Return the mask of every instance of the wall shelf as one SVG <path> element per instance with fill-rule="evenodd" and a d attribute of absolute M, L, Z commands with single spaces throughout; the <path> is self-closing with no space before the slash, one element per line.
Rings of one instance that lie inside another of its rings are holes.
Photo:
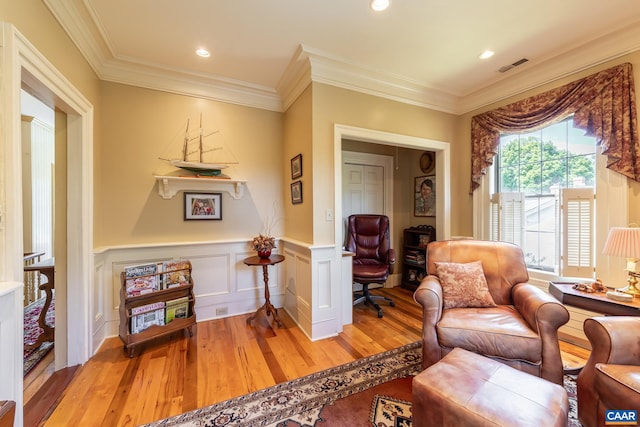
<path fill-rule="evenodd" d="M 222 191 L 226 192 L 235 199 L 243 198 L 246 181 L 225 179 L 190 177 L 164 176 L 155 176 L 158 183 L 158 192 L 161 197 L 165 199 L 171 199 L 180 191 Z"/>

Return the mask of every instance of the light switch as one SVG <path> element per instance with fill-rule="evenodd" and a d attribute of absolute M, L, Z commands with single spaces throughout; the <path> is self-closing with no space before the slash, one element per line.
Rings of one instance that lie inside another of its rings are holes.
<path fill-rule="evenodd" d="M 333 221 L 333 212 L 331 208 L 327 208 L 326 211 L 326 221 Z"/>

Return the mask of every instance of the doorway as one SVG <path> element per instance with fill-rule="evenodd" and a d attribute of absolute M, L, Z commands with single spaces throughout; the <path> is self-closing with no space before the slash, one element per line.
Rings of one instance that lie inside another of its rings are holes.
<path fill-rule="evenodd" d="M 53 265 L 56 242 L 58 251 L 64 253 L 65 240 L 54 242 L 56 195 L 56 153 L 56 149 L 55 114 L 54 110 L 29 94 L 27 88 L 23 88 L 21 95 L 22 184 L 23 230 L 23 246 L 25 269 L 28 265 L 32 270 L 37 264 Z M 24 314 L 25 354 L 24 358 L 25 380 L 25 401 L 33 394 L 54 370 L 55 364 L 53 347 L 56 313 L 55 289 L 46 292 L 41 288 L 47 271 L 31 270 L 24 273 Z M 58 208 L 58 217 L 64 220 L 66 216 L 65 206 L 63 202 Z M 53 285 L 53 281 L 47 279 L 49 287 Z M 64 189 L 57 187 L 58 194 Z M 41 312 L 47 314 L 40 318 Z M 60 183 L 64 188 L 64 179 Z M 39 323 L 45 318 L 44 324 Z"/>
<path fill-rule="evenodd" d="M 0 146 L 4 156 L 0 156 L 0 167 L 4 169 L 4 181 L 0 182 L 5 211 L 1 222 L 12 226 L 0 227 L 0 279 L 12 285 L 23 281 L 23 241 L 21 153 L 21 119 L 20 92 L 23 87 L 29 88 L 29 92 L 50 107 L 63 113 L 68 151 L 65 157 L 68 166 L 64 180 L 67 185 L 64 202 L 67 207 L 64 236 L 67 242 L 66 252 L 59 256 L 67 256 L 63 262 L 56 261 L 56 277 L 64 273 L 66 287 L 56 288 L 56 299 L 62 314 L 67 312 L 66 307 L 75 307 L 68 314 L 68 319 L 58 319 L 55 338 L 56 369 L 81 364 L 88 360 L 91 348 L 90 296 L 94 287 L 92 249 L 93 189 L 93 106 L 12 24 L 4 23 L 1 27 L 3 43 L 0 47 L 1 66 L 0 81 L 0 98 L 3 114 L 0 118 Z M 23 382 L 22 377 L 22 342 L 17 336 L 22 330 L 0 335 L 0 341 L 5 352 L 11 354 L 10 363 L 0 365 L 0 376 L 6 379 L 0 387 L 6 397 L 16 401 L 16 423 L 22 423 Z M 22 324 L 22 302 L 15 298 L 11 306 L 12 320 L 18 325 Z"/>

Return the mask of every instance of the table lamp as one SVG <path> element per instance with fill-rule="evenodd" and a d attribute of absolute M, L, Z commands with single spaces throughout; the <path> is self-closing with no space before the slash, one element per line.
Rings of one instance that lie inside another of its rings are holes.
<path fill-rule="evenodd" d="M 604 246 L 603 255 L 623 257 L 627 258 L 627 264 L 625 269 L 628 273 L 627 281 L 628 285 L 624 288 L 618 290 L 636 296 L 640 296 L 640 288 L 638 284 L 638 278 L 640 278 L 640 272 L 638 272 L 638 258 L 640 255 L 640 227 L 615 227 L 611 228 Z"/>

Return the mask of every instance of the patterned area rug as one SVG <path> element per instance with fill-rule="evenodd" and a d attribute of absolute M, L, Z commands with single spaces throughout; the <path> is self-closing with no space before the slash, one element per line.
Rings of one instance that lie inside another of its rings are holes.
<path fill-rule="evenodd" d="M 43 331 L 38 324 L 38 319 L 44 305 L 45 297 L 43 297 L 24 308 L 24 344 L 26 345 L 35 342 L 37 338 Z M 44 342 L 37 348 L 29 350 L 25 350 L 23 356 L 24 360 L 23 371 L 25 377 L 36 365 L 53 347 L 55 343 L 49 342 Z M 45 320 L 48 325 L 54 325 L 55 321 L 55 296 L 51 304 L 48 308 Z"/>
<path fill-rule="evenodd" d="M 179 426 L 184 427 L 225 427 L 229 426 L 274 427 L 316 427 L 340 425 L 372 425 L 378 427 L 411 427 L 411 378 L 421 371 L 421 342 L 412 344 L 288 382 L 176 416 L 148 424 L 143 427 Z M 575 395 L 575 380 L 567 375 L 564 382 L 570 398 L 569 427 L 581 427 L 577 419 L 577 407 Z"/>
<path fill-rule="evenodd" d="M 373 402 L 370 419 L 373 426 L 380 427 L 406 427 L 411 426 L 412 417 L 411 406 L 411 402 L 396 399 L 392 397 L 375 395 Z"/>

